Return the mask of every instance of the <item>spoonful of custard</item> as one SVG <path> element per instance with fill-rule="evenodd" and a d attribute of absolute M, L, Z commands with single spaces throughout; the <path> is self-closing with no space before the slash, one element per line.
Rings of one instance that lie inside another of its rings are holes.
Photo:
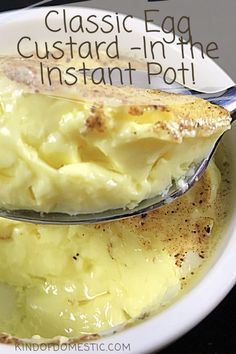
<path fill-rule="evenodd" d="M 0 204 L 0 216 L 37 223 L 66 224 L 94 223 L 128 217 L 152 210 L 170 202 L 185 192 L 200 178 L 208 163 L 222 134 L 231 127 L 230 112 L 226 109 L 196 96 L 166 92 L 155 89 L 104 84 L 96 85 L 88 79 L 86 84 L 68 85 L 64 86 L 55 80 L 53 85 L 41 85 L 38 62 L 32 59 L 25 61 L 12 57 L 0 58 Z M 138 66 L 135 76 L 142 80 L 142 71 Z M 227 102 L 232 103 L 232 94 Z M 64 73 L 62 64 L 60 72 Z"/>

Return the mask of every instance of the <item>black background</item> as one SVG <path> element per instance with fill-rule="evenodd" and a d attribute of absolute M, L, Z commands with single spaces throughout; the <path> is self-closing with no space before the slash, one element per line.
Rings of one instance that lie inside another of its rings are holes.
<path fill-rule="evenodd" d="M 29 6 L 36 3 L 40 2 L 42 0 L 34 0 L 36 1 L 28 0 L 15 0 L 11 1 L 0 0 L 0 11 L 4 11 L 17 9 Z M 44 4 L 41 6 L 65 5 L 63 4 L 68 3 L 73 3 L 80 2 L 80 0 L 71 0 L 65 1 L 67 0 L 54 0 Z M 81 0 L 81 1 L 85 2 L 90 0 Z M 117 1 L 119 0 L 115 0 L 113 1 Z M 110 0 L 112 1 L 114 0 Z M 137 0 L 133 0 L 135 1 Z"/>
<path fill-rule="evenodd" d="M 232 354 L 236 353 L 236 286 L 231 292 L 217 308 L 204 320 L 196 327 L 187 334 L 165 349 L 160 352 L 160 354 Z M 4 11 L 28 6 L 39 1 L 22 0 L 6 1 L 1 0 L 0 7 L 0 11 Z M 47 5 L 57 5 L 64 4 L 66 0 L 56 0 L 51 2 Z M 80 0 L 71 0 L 67 3 L 78 2 Z M 110 0 L 114 2 L 119 0 Z M 198 0 L 190 0 L 194 2 Z M 195 305 L 199 307 L 199 303 Z M 135 2 L 136 0 L 131 0 Z"/>

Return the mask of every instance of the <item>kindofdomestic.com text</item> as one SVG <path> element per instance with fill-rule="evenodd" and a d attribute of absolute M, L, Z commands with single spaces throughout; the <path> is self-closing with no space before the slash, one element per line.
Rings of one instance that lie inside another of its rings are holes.
<path fill-rule="evenodd" d="M 39 344 L 35 343 L 21 343 L 15 344 L 15 351 L 20 352 L 34 352 L 43 351 L 60 352 L 58 351 L 66 352 L 70 351 L 81 352 L 117 352 L 126 353 L 131 352 L 131 345 L 128 343 L 105 343 L 86 342 L 82 343 L 64 343 L 60 344 L 50 343 L 43 343 Z"/>

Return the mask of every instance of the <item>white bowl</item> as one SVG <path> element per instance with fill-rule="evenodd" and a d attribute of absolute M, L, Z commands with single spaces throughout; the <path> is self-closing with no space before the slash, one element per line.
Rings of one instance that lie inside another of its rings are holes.
<path fill-rule="evenodd" d="M 127 353 L 146 353 L 160 349 L 179 337 L 192 328 L 213 310 L 232 288 L 236 281 L 236 204 L 223 239 L 219 244 L 214 256 L 206 272 L 192 289 L 184 296 L 174 304 L 160 314 L 144 321 L 134 326 L 107 337 L 105 337 L 96 341 L 97 345 L 93 350 L 94 353 L 103 352 L 104 347 L 118 343 L 128 345 Z M 38 40 L 47 39 L 49 42 L 58 37 L 58 34 L 46 31 L 44 26 L 43 19 L 49 8 L 40 8 L 40 9 L 11 13 L 5 13 L 0 16 L 0 32 L 7 34 L 0 37 L 0 54 L 4 54 L 11 53 L 16 54 L 16 42 L 23 36 L 28 36 Z M 209 59 L 204 62 L 204 68 L 200 63 L 196 65 L 199 78 L 199 85 L 213 86 L 217 87 L 226 86 L 233 83 L 229 77 L 214 63 Z M 143 34 L 143 21 L 134 18 L 133 26 L 135 30 L 133 36 L 133 41 L 127 34 L 121 35 L 121 44 L 126 48 L 135 43 L 139 43 Z M 69 15 L 79 13 L 85 15 L 97 13 L 100 17 L 110 12 L 99 10 L 93 10 L 85 8 L 72 7 L 68 7 L 67 11 Z M 225 134 L 224 141 L 228 151 L 235 152 L 235 143 L 236 125 L 233 129 Z M 167 65 L 171 65 L 176 59 L 180 55 L 173 46 L 169 46 L 171 60 Z M 6 354 L 15 353 L 14 346 L 1 344 L 0 351 Z M 234 174 L 234 180 L 236 176 L 236 154 L 232 153 Z M 96 34 L 98 40 L 103 38 Z M 65 351 L 56 350 L 59 353 L 64 353 Z M 58 20 L 56 18 L 54 24 L 57 24 Z M 152 33 L 149 38 L 154 38 Z M 15 19 L 12 23 L 12 15 Z M 45 353 L 44 349 L 41 353 Z"/>

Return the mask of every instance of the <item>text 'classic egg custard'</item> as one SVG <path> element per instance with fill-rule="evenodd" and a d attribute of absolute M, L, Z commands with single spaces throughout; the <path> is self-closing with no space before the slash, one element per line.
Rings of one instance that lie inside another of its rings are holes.
<path fill-rule="evenodd" d="M 193 272 L 198 274 L 201 266 L 206 262 L 221 234 L 227 219 L 229 204 L 229 191 L 230 183 L 227 162 L 222 161 L 222 178 L 216 165 L 212 162 L 204 176 L 194 187 L 178 200 L 154 212 L 137 217 L 105 224 L 85 226 L 41 226 L 0 219 L 0 332 L 4 333 L 0 340 L 11 340 L 8 335 L 23 338 L 30 338 L 37 335 L 46 338 L 58 336 L 73 337 L 81 337 L 99 332 L 146 316 L 153 311 L 159 311 L 176 299 L 191 282 Z"/>
<path fill-rule="evenodd" d="M 6 209 L 31 209 L 44 212 L 63 212 L 71 214 L 94 212 L 118 208 L 132 208 L 144 199 L 166 192 L 174 180 L 182 178 L 191 164 L 196 163 L 205 157 L 216 140 L 230 125 L 229 113 L 224 109 L 197 98 L 129 87 L 116 87 L 108 85 L 79 85 L 70 89 L 55 87 L 43 87 L 44 92 L 40 91 L 33 63 L 29 60 L 26 65 L 23 61 L 12 59 L 0 68 L 0 206 Z M 59 93 L 63 98 L 54 97 Z"/>

